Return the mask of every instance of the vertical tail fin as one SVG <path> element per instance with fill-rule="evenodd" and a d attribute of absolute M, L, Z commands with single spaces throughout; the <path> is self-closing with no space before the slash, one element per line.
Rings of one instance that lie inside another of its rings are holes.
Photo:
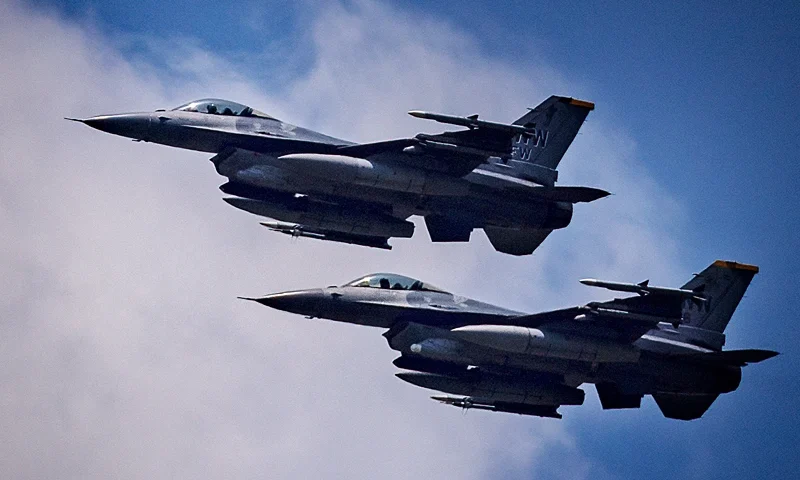
<path fill-rule="evenodd" d="M 513 123 L 535 130 L 536 133 L 519 135 L 514 140 L 513 144 L 512 161 L 525 162 L 555 170 L 590 111 L 594 109 L 593 103 L 566 97 L 552 96 Z"/>
<path fill-rule="evenodd" d="M 717 260 L 681 288 L 695 291 L 707 298 L 707 302 L 696 302 L 688 300 L 683 304 L 683 323 L 690 326 L 722 333 L 725 329 L 752 279 L 759 270 L 756 266 L 727 261 Z"/>

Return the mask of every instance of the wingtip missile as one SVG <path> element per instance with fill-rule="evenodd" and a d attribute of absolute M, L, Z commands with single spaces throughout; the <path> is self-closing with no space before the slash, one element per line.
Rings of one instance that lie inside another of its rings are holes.
<path fill-rule="evenodd" d="M 418 110 L 412 110 L 407 113 L 416 118 L 431 120 L 441 123 L 458 125 L 473 128 L 477 127 L 478 115 L 473 115 L 470 117 L 465 117 L 429 112 Z"/>
<path fill-rule="evenodd" d="M 537 130 L 534 128 L 529 128 L 521 125 L 500 123 L 483 120 L 480 120 L 478 114 L 474 114 L 466 117 L 435 113 L 428 112 L 417 110 L 412 110 L 407 113 L 416 118 L 431 120 L 441 123 L 462 126 L 472 129 L 481 128 L 495 130 L 499 130 L 515 134 L 535 134 Z"/>
<path fill-rule="evenodd" d="M 649 287 L 649 279 L 636 284 L 632 283 L 628 283 L 605 281 L 589 278 L 579 280 L 580 283 L 587 286 L 602 288 L 614 291 L 619 291 L 642 294 L 653 293 L 651 289 L 663 289 L 660 287 Z M 678 289 L 665 289 L 668 290 L 680 290 Z"/>
<path fill-rule="evenodd" d="M 677 288 L 650 286 L 648 280 L 638 283 L 627 283 L 604 281 L 592 278 L 580 279 L 580 283 L 587 286 L 602 288 L 613 291 L 617 291 L 633 293 L 643 296 L 652 294 L 659 295 L 670 295 L 684 297 L 700 302 L 704 302 L 708 300 L 699 292 L 692 290 L 688 290 Z"/>
<path fill-rule="evenodd" d="M 300 236 L 302 232 L 302 227 L 298 224 L 288 222 L 272 221 L 266 221 L 264 222 L 260 222 L 261 225 L 269 229 L 269 230 L 287 234 L 294 236 Z"/>

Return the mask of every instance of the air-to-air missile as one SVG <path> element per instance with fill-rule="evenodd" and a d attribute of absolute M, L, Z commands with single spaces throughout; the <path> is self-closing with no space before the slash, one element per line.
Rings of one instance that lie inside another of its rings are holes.
<path fill-rule="evenodd" d="M 702 294 L 702 290 L 697 291 L 675 288 L 652 286 L 649 285 L 649 279 L 639 283 L 624 283 L 605 281 L 594 279 L 581 279 L 580 283 L 589 286 L 603 288 L 608 290 L 635 293 L 641 296 L 652 294 L 656 294 L 668 296 L 674 296 L 686 298 L 700 302 L 705 302 L 706 298 Z"/>

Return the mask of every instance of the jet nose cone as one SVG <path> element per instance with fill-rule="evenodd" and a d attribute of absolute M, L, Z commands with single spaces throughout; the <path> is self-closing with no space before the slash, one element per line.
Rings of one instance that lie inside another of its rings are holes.
<path fill-rule="evenodd" d="M 82 120 L 83 123 L 93 128 L 109 133 L 136 139 L 144 139 L 150 126 L 150 114 L 144 113 L 139 114 L 127 114 L 107 115 L 97 116 Z"/>
<path fill-rule="evenodd" d="M 298 291 L 271 294 L 260 298 L 250 299 L 268 307 L 283 311 L 305 315 L 316 316 L 320 316 L 324 306 L 324 301 L 325 297 L 321 289 Z"/>

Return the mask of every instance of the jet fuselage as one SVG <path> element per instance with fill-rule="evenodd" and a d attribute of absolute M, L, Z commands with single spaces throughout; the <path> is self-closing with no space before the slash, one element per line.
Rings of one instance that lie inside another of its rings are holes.
<path fill-rule="evenodd" d="M 556 166 L 593 105 L 563 97 L 552 97 L 522 118 L 540 126 L 507 125 L 469 119 L 470 130 L 364 144 L 356 144 L 287 123 L 240 104 L 216 99 L 199 100 L 171 110 L 98 116 L 79 121 L 99 130 L 137 140 L 215 154 L 211 160 L 219 174 L 229 179 L 220 189 L 234 196 L 224 199 L 234 207 L 278 221 L 264 224 L 280 233 L 386 248 L 390 237 L 412 237 L 415 225 L 406 219 L 413 215 L 424 216 L 433 242 L 468 241 L 473 228 L 484 228 L 496 250 L 516 255 L 530 254 L 552 230 L 566 227 L 571 221 L 574 203 L 592 201 L 609 193 L 589 187 L 555 187 Z M 544 153 L 546 166 L 533 163 Z M 444 119 L 462 123 L 457 116 Z"/>
<path fill-rule="evenodd" d="M 413 180 L 398 181 L 398 186 L 373 181 L 360 183 L 355 179 L 343 179 L 347 165 L 341 166 L 332 162 L 314 162 L 302 157 L 279 158 L 287 155 L 313 153 L 334 156 L 338 147 L 355 144 L 271 118 L 212 115 L 195 112 L 164 111 L 97 116 L 83 122 L 106 132 L 139 140 L 185 149 L 220 154 L 212 159 L 219 174 L 227 177 L 232 184 L 260 188 L 262 196 L 271 192 L 314 194 L 335 198 L 346 198 L 358 203 L 383 205 L 382 210 L 388 212 L 398 211 L 404 216 L 454 212 L 466 223 L 478 225 L 487 218 L 491 224 L 503 227 L 519 225 L 561 229 L 569 224 L 572 216 L 572 205 L 567 202 L 547 202 L 512 191 L 500 198 L 492 187 L 503 183 L 503 179 L 480 168 L 462 178 L 434 177 L 427 192 L 414 187 Z M 402 165 L 400 161 L 386 154 L 384 160 L 396 168 L 387 177 L 405 179 L 415 174 L 414 170 Z M 258 157 L 225 155 L 235 148 L 260 153 Z M 230 204 L 260 215 L 255 208 L 249 209 L 235 201 Z M 435 195 L 431 198 L 421 198 L 426 193 Z M 527 183 L 515 179 L 515 183 Z"/>
<path fill-rule="evenodd" d="M 537 327 L 545 336 L 558 339 L 541 352 L 527 353 L 506 351 L 464 340 L 465 336 L 452 331 L 469 325 L 519 325 L 526 314 L 444 292 L 399 290 L 342 286 L 273 294 L 256 300 L 266 306 L 310 317 L 389 329 L 385 335 L 391 348 L 405 355 L 415 355 L 446 364 L 480 365 L 485 370 L 507 373 L 516 369 L 569 378 L 571 384 L 592 383 L 624 383 L 643 393 L 667 392 L 722 393 L 736 390 L 742 377 L 739 366 L 715 365 L 699 362 L 693 355 L 711 350 L 680 340 L 682 326 L 675 327 L 669 323 L 662 323 L 629 346 L 608 349 L 612 343 L 581 335 L 580 331 L 551 330 L 544 326 Z"/>

